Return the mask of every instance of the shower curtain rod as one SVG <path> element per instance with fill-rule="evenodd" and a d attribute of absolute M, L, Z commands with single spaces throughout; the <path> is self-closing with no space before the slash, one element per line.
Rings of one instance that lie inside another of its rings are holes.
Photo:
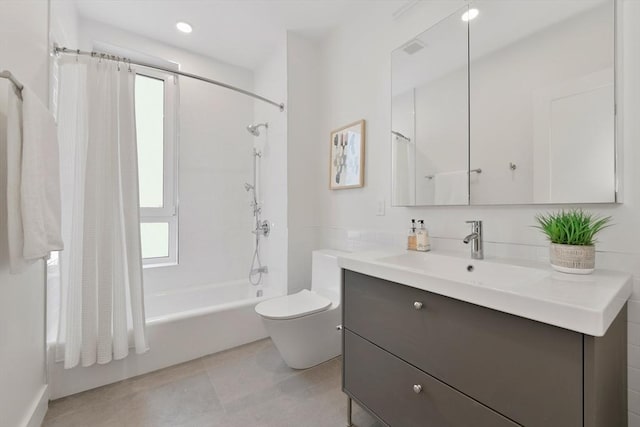
<path fill-rule="evenodd" d="M 285 107 L 284 103 L 278 103 L 269 99 L 243 89 L 218 81 L 197 75 L 181 71 L 174 70 L 167 68 L 139 61 L 132 60 L 127 58 L 102 52 L 75 50 L 64 47 L 54 46 L 54 55 L 64 54 L 82 56 L 90 56 L 95 58 L 120 62 L 127 65 L 136 65 L 154 69 L 194 79 L 219 86 L 234 91 L 238 92 L 278 107 L 282 113 Z"/>

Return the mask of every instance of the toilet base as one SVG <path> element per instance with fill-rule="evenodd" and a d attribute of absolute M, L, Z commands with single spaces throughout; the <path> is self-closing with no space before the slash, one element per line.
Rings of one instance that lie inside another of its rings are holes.
<path fill-rule="evenodd" d="M 335 328 L 341 323 L 341 314 L 340 307 L 335 307 L 328 310 L 310 315 L 292 319 L 278 320 L 263 318 L 264 325 L 279 352 L 287 365 L 295 369 L 306 369 L 331 359 L 341 354 L 341 341 L 342 333 Z"/>

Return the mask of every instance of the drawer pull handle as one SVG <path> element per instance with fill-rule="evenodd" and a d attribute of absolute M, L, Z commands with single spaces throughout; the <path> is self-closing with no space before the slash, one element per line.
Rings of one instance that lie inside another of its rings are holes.
<path fill-rule="evenodd" d="M 422 386 L 418 384 L 414 385 L 413 384 L 413 389 L 414 393 L 418 394 L 421 393 L 422 389 Z"/>
<path fill-rule="evenodd" d="M 418 301 L 415 301 L 413 305 L 416 310 L 418 310 L 422 309 L 423 305 L 423 303 Z"/>

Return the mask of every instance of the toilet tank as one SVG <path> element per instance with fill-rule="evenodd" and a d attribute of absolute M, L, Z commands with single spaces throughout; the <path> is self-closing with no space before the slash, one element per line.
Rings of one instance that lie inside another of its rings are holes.
<path fill-rule="evenodd" d="M 338 264 L 337 257 L 347 253 L 342 251 L 326 249 L 316 250 L 312 252 L 312 278 L 311 289 L 322 294 L 323 290 L 333 291 L 332 293 L 340 294 L 341 278 L 341 269 Z"/>

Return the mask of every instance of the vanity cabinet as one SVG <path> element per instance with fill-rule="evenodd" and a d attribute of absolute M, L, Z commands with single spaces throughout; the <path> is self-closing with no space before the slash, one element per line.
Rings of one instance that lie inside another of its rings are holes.
<path fill-rule="evenodd" d="M 446 427 L 488 426 L 567 427 L 623 427 L 627 425 L 626 378 L 626 308 L 622 309 L 604 337 L 594 337 L 527 319 L 344 269 L 343 303 L 344 353 L 343 389 L 352 398 L 391 427 L 423 426 Z"/>

